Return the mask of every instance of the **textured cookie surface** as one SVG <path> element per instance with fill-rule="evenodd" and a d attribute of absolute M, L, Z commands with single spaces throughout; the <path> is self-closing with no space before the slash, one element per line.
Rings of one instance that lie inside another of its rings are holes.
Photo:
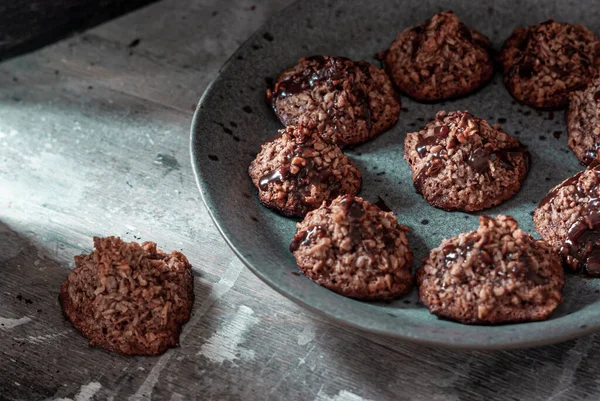
<path fill-rule="evenodd" d="M 570 92 L 581 88 L 589 83 L 600 65 L 600 42 L 596 36 L 584 26 L 558 23 L 551 20 L 538 25 L 520 28 L 516 28 L 504 44 L 499 57 L 504 73 L 504 82 L 507 88 L 516 99 L 525 104 L 542 109 L 554 109 L 564 107 L 568 102 Z"/>
<path fill-rule="evenodd" d="M 490 126 L 487 121 L 475 117 L 465 111 L 447 113 L 442 111 L 436 115 L 436 119 L 425 126 L 421 131 L 407 134 L 404 145 L 404 157 L 412 170 L 415 188 L 431 205 L 446 210 L 476 211 L 497 205 L 514 195 L 520 188 L 527 174 L 529 166 L 529 153 L 518 140 L 501 130 L 499 126 Z"/>
<path fill-rule="evenodd" d="M 335 145 L 324 142 L 315 128 L 302 125 L 298 127 L 290 126 L 281 130 L 275 138 L 263 144 L 261 150 L 249 167 L 249 174 L 263 204 L 287 216 L 301 216 L 342 194 L 357 194 L 361 186 L 361 174 L 348 157 Z"/>
<path fill-rule="evenodd" d="M 493 60 L 489 53 L 490 45 L 489 40 L 483 35 L 465 26 L 452 11 L 435 14 L 430 20 L 401 32 L 392 44 L 385 57 L 386 70 L 400 90 L 417 100 L 426 101 L 434 101 L 462 96 L 472 92 L 490 80 L 493 74 Z"/>
<path fill-rule="evenodd" d="M 562 255 L 566 263 L 575 270 L 584 269 L 588 274 L 596 276 L 600 275 L 600 162 L 594 160 L 587 169 L 566 180 L 551 190 L 545 198 L 539 204 L 534 213 L 534 219 L 536 230 L 554 249 Z"/>
<path fill-rule="evenodd" d="M 273 87 L 267 89 L 267 98 L 281 122 L 285 125 L 311 124 L 315 126 L 325 141 L 343 146 L 363 142 L 388 129 L 396 123 L 400 112 L 400 102 L 391 82 L 385 72 L 364 61 L 355 62 L 346 58 L 323 56 L 313 56 L 300 59 L 298 64 L 282 73 L 276 81 Z"/>
<path fill-rule="evenodd" d="M 76 266 L 61 287 L 59 299 L 64 313 L 77 329 L 89 340 L 91 345 L 128 355 L 158 355 L 177 345 L 182 325 L 189 320 L 193 301 L 193 281 L 191 273 L 191 266 L 185 256 L 179 252 L 168 254 L 156 249 L 156 243 L 144 242 L 141 246 L 135 242 L 127 243 L 116 237 L 94 238 L 95 251 L 88 255 L 75 256 Z"/>
<path fill-rule="evenodd" d="M 383 211 L 376 206 L 358 197 L 347 195 L 335 199 L 329 207 L 325 205 L 309 213 L 303 221 L 297 224 L 297 230 L 290 247 L 296 259 L 299 269 L 307 276 L 317 283 L 344 296 L 366 300 L 375 300 L 390 299 L 406 293 L 412 288 L 412 280 L 411 267 L 414 253 L 409 249 L 406 234 L 407 228 L 399 225 L 393 213 Z"/>
<path fill-rule="evenodd" d="M 439 247 L 432 250 L 417 273 L 420 300 L 433 314 L 464 323 L 475 324 L 492 324 L 541 320 L 546 319 L 563 300 L 561 293 L 565 279 L 560 259 L 545 242 L 535 240 L 528 234 L 519 229 L 517 223 L 512 217 L 499 216 L 495 219 L 482 215 L 478 230 L 443 240 Z"/>
<path fill-rule="evenodd" d="M 600 155 L 600 74 L 583 90 L 574 92 L 571 95 L 569 106 L 566 115 L 569 139 L 568 144 L 579 160 L 585 164 L 589 164 L 593 160 Z"/>

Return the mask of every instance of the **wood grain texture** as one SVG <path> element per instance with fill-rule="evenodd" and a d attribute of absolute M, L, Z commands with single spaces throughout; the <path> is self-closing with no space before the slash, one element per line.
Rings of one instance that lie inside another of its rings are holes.
<path fill-rule="evenodd" d="M 189 127 L 195 104 L 224 61 L 270 15 L 286 5 L 289 0 L 254 2 L 239 0 L 217 1 L 165 0 L 44 49 L 0 64 L 0 367 L 0 400 L 149 400 L 417 400 L 594 400 L 600 398 L 600 382 L 596 363 L 600 355 L 599 335 L 537 349 L 503 352 L 465 352 L 429 348 L 351 330 L 314 316 L 267 287 L 242 266 L 220 237 L 201 202 L 191 170 L 188 151 Z M 164 250 L 183 250 L 194 266 L 196 299 L 193 316 L 182 332 L 181 347 L 156 358 L 130 358 L 92 348 L 62 317 L 57 300 L 59 287 L 73 265 L 73 255 L 90 251 L 93 235 L 119 235 L 128 240 L 153 240 Z M 137 38 L 140 42 L 133 48 L 127 46 Z"/>
<path fill-rule="evenodd" d="M 0 60 L 8 58 L 53 42 L 71 33 L 84 30 L 156 0 L 30 0 L 28 1 L 6 1 L 0 2 Z"/>

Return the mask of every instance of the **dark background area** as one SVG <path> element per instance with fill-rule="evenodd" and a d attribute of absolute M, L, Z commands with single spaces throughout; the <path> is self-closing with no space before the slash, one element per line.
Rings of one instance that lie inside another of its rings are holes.
<path fill-rule="evenodd" d="M 79 32 L 89 28 L 150 3 L 157 0 L 0 0 L 0 61 L 38 48 L 60 39 L 72 33 Z"/>

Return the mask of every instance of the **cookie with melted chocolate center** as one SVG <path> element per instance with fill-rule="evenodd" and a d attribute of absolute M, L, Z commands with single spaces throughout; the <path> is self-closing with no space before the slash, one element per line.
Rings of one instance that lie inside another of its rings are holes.
<path fill-rule="evenodd" d="M 445 210 L 476 211 L 498 205 L 515 194 L 520 188 L 528 172 L 530 160 L 529 152 L 517 139 L 506 133 L 497 125 L 492 126 L 486 121 L 472 115 L 466 111 L 450 112 L 441 111 L 436 115 L 436 119 L 425 126 L 421 131 L 407 134 L 404 145 L 404 157 L 412 170 L 415 189 L 432 205 Z"/>
<path fill-rule="evenodd" d="M 359 197 L 347 195 L 336 198 L 330 205 L 323 204 L 320 208 L 308 213 L 305 219 L 297 225 L 297 230 L 290 247 L 296 259 L 299 269 L 307 276 L 318 284 L 347 297 L 365 300 L 382 300 L 395 298 L 410 291 L 412 284 L 411 266 L 413 259 L 413 251 L 409 248 L 406 234 L 407 228 L 398 224 L 396 216 L 392 212 L 387 212 Z"/>
<path fill-rule="evenodd" d="M 438 247 L 432 250 L 417 273 L 420 301 L 435 315 L 468 324 L 495 324 L 545 320 L 563 300 L 562 291 L 565 281 L 560 259 L 544 241 L 537 241 L 519 228 L 516 220 L 509 216 L 500 215 L 495 219 L 485 216 L 480 217 L 480 224 L 477 230 L 444 240 Z"/>
<path fill-rule="evenodd" d="M 364 61 L 355 62 L 343 57 L 313 56 L 300 59 L 297 65 L 283 72 L 276 81 L 266 92 L 267 102 L 271 104 L 280 121 L 285 125 L 309 124 L 314 126 L 325 141 L 343 146 L 361 143 L 388 129 L 397 122 L 400 111 L 400 100 L 395 92 L 392 84 L 385 72 Z"/>
<path fill-rule="evenodd" d="M 328 202 L 341 194 L 357 194 L 361 186 L 361 173 L 347 156 L 337 146 L 323 142 L 315 127 L 302 125 L 297 127 L 291 126 L 281 130 L 276 137 L 264 143 L 255 159 L 250 165 L 248 171 L 254 185 L 258 190 L 260 201 L 266 206 L 288 216 L 303 216 L 309 211 L 319 207 L 324 202 Z"/>

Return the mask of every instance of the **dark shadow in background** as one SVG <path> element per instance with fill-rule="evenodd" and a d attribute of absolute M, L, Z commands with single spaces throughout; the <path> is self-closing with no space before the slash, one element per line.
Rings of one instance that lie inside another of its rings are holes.
<path fill-rule="evenodd" d="M 157 0 L 40 0 L 16 1 L 2 0 L 0 4 L 0 61 L 31 51 L 54 42 L 76 32 L 80 32 Z"/>

